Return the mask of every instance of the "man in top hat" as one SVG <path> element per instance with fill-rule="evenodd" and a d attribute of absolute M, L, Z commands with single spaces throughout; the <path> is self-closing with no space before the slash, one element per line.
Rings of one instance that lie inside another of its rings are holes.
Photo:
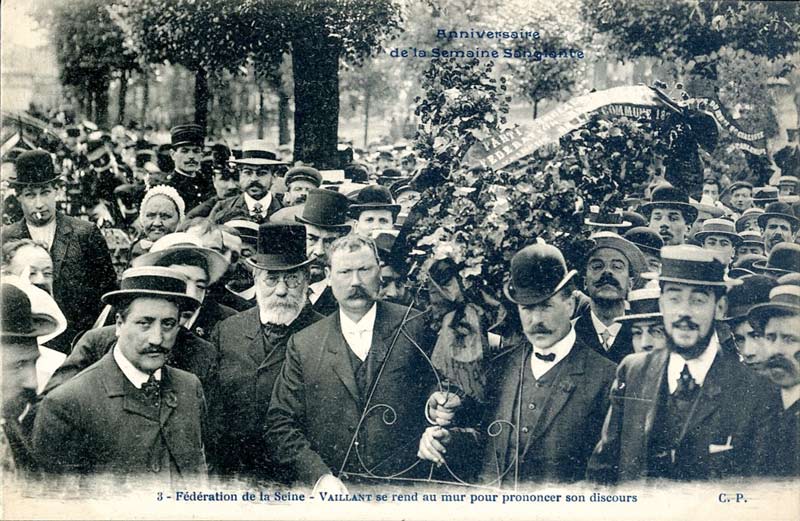
<path fill-rule="evenodd" d="M 762 260 L 753 263 L 752 267 L 758 272 L 777 278 L 790 273 L 796 273 L 800 272 L 800 245 L 793 243 L 780 243 L 773 248 L 766 261 Z"/>
<path fill-rule="evenodd" d="M 625 315 L 615 318 L 617 322 L 630 324 L 632 352 L 638 353 L 651 351 L 666 348 L 666 334 L 664 328 L 663 319 L 659 307 L 660 289 L 651 287 L 630 291 L 629 298 L 630 309 L 626 311 Z"/>
<path fill-rule="evenodd" d="M 337 192 L 321 189 L 312 189 L 309 193 L 301 215 L 296 217 L 296 221 L 304 224 L 306 231 L 306 253 L 309 259 L 313 259 L 309 267 L 310 277 L 310 293 L 309 298 L 315 310 L 325 316 L 331 315 L 337 308 L 337 303 L 329 284 L 329 280 L 325 272 L 325 268 L 328 262 L 328 254 L 331 244 L 338 238 L 347 234 L 351 230 L 351 226 L 347 221 L 347 217 L 349 202 L 345 196 Z"/>
<path fill-rule="evenodd" d="M 724 317 L 721 321 L 731 333 L 727 341 L 728 345 L 722 346 L 724 352 L 735 355 L 745 366 L 761 376 L 766 376 L 766 369 L 764 363 L 766 359 L 763 345 L 763 330 L 753 328 L 747 319 L 748 312 L 753 306 L 768 302 L 770 292 L 777 284 L 773 278 L 762 275 L 751 275 L 740 278 L 741 284 L 730 289 L 727 296 L 728 304 Z"/>
<path fill-rule="evenodd" d="M 245 260 L 254 272 L 257 306 L 233 316 L 219 323 L 212 336 L 220 354 L 220 390 L 225 399 L 225 406 L 222 412 L 222 425 L 226 426 L 213 459 L 222 474 L 231 474 L 285 482 L 290 480 L 276 464 L 264 446 L 263 431 L 273 386 L 285 359 L 287 341 L 293 335 L 324 317 L 313 310 L 307 298 L 310 260 L 306 254 L 306 230 L 299 224 L 262 224 L 258 231 L 258 246 L 256 252 Z"/>
<path fill-rule="evenodd" d="M 768 205 L 763 214 L 759 215 L 758 219 L 758 223 L 763 231 L 763 235 L 765 248 L 767 255 L 778 244 L 785 242 L 794 242 L 800 221 L 794 214 L 790 205 L 783 202 L 775 202 Z"/>
<path fill-rule="evenodd" d="M 762 234 L 756 231 L 747 230 L 738 233 L 739 237 L 741 240 L 736 247 L 736 251 L 734 261 L 745 255 L 765 255 L 765 249 Z"/>
<path fill-rule="evenodd" d="M 60 474 L 92 475 L 106 472 L 117 475 L 149 475 L 174 481 L 207 472 L 203 446 L 205 401 L 200 381 L 193 374 L 165 365 L 178 331 L 180 312 L 194 310 L 200 303 L 186 293 L 186 278 L 168 267 L 129 268 L 124 274 L 120 290 L 105 294 L 102 301 L 116 308 L 116 344 L 102 359 L 52 391 L 41 402 L 34 425 L 33 446 L 37 461 L 46 472 Z"/>
<path fill-rule="evenodd" d="M 309 166 L 297 166 L 290 169 L 285 175 L 284 180 L 287 189 L 283 201 L 286 206 L 300 205 L 304 203 L 310 190 L 320 188 L 322 181 L 322 176 L 318 170 Z"/>
<path fill-rule="evenodd" d="M 748 320 L 755 329 L 763 332 L 762 348 L 765 352 L 764 368 L 769 379 L 780 388 L 781 406 L 780 411 L 773 423 L 764 427 L 763 432 L 767 440 L 769 460 L 766 465 L 768 475 L 800 477 L 800 338 L 797 333 L 800 329 L 800 279 L 791 275 L 792 278 L 782 278 L 776 287 L 770 291 L 769 301 L 753 306 L 748 313 Z"/>
<path fill-rule="evenodd" d="M 660 251 L 664 244 L 663 240 L 657 232 L 646 226 L 632 228 L 626 232 L 623 237 L 634 244 L 643 254 L 647 263 L 648 271 L 658 273 L 661 267 Z"/>
<path fill-rule="evenodd" d="M 599 437 L 608 404 L 608 390 L 613 379 L 616 365 L 579 340 L 570 320 L 576 305 L 573 280 L 575 270 L 568 271 L 563 255 L 556 247 L 542 243 L 525 247 L 512 257 L 510 279 L 504 289 L 505 296 L 516 305 L 524 335 L 520 343 L 509 347 L 493 359 L 488 382 L 486 414 L 477 429 L 478 447 L 462 446 L 459 433 L 440 427 L 428 428 L 420 443 L 420 457 L 432 461 L 453 463 L 460 458 L 473 458 L 475 453 L 482 453 L 481 484 L 512 488 L 523 482 L 575 482 L 584 478 L 587 462 Z"/>
<path fill-rule="evenodd" d="M 210 178 L 202 175 L 201 166 L 205 136 L 201 126 L 194 124 L 174 126 L 171 130 L 171 145 L 169 154 L 174 164 L 174 170 L 162 177 L 164 182 L 151 180 L 150 185 L 159 184 L 166 184 L 175 188 L 183 199 L 187 210 L 192 209 L 214 195 L 215 191 Z"/>
<path fill-rule="evenodd" d="M 59 180 L 49 154 L 41 149 L 22 153 L 17 160 L 17 176 L 14 185 L 24 216 L 23 220 L 2 228 L 2 243 L 23 239 L 32 239 L 43 244 L 48 248 L 53 264 L 53 296 L 69 322 L 67 331 L 51 342 L 51 347 L 65 353 L 69 352 L 71 341 L 77 333 L 90 328 L 101 307 L 100 296 L 116 287 L 117 277 L 105 240 L 98 229 L 85 221 L 66 216 L 56 210 L 56 193 Z"/>
<path fill-rule="evenodd" d="M 756 376 L 731 357 L 722 354 L 715 332 L 715 321 L 723 317 L 726 305 L 726 284 L 723 264 L 710 252 L 694 246 L 666 246 L 662 251 L 662 271 L 658 277 L 661 293 L 659 304 L 667 336 L 667 349 L 630 355 L 620 364 L 611 393 L 611 406 L 604 424 L 602 437 L 590 461 L 588 476 L 592 479 L 608 483 L 655 478 L 680 480 L 719 479 L 759 473 L 757 456 L 760 452 L 755 436 L 771 412 L 770 394 L 757 380 Z"/>
<path fill-rule="evenodd" d="M 631 343 L 631 331 L 628 323 L 618 322 L 614 319 L 624 316 L 628 292 L 633 289 L 634 279 L 644 272 L 648 271 L 646 261 L 640 250 L 631 242 L 612 232 L 598 232 L 590 237 L 596 243 L 588 255 L 584 280 L 586 292 L 591 300 L 591 306 L 575 321 L 575 333 L 581 342 L 616 363 L 632 352 Z"/>
<path fill-rule="evenodd" d="M 727 194 L 728 203 L 733 211 L 740 215 L 753 206 L 753 186 L 751 183 L 743 181 L 736 181 L 728 186 L 723 197 Z"/>
<path fill-rule="evenodd" d="M 778 181 L 779 193 L 779 197 L 781 197 L 797 195 L 798 179 L 796 176 L 790 175 L 781 175 Z"/>
<path fill-rule="evenodd" d="M 437 389 L 437 376 L 427 358 L 433 341 L 426 333 L 422 315 L 403 306 L 380 301 L 379 258 L 373 241 L 358 234 L 349 234 L 334 242 L 329 251 L 329 271 L 332 289 L 340 310 L 292 336 L 287 343 L 285 361 L 274 386 L 267 416 L 267 446 L 274 448 L 276 460 L 292 470 L 297 481 L 326 491 L 347 492 L 342 479 L 351 474 L 389 476 L 402 473 L 403 477 L 418 477 L 427 471 L 417 463 L 417 445 L 426 425 L 426 403 L 445 403 L 444 391 L 428 398 L 431 390 Z M 386 410 L 391 410 L 392 422 L 387 422 Z"/>
<path fill-rule="evenodd" d="M 737 248 L 741 242 L 741 238 L 735 231 L 734 223 L 726 219 L 709 219 L 703 223 L 702 229 L 695 234 L 695 240 L 705 249 L 714 252 L 722 263 L 727 266 L 732 262 Z"/>
<path fill-rule="evenodd" d="M 241 158 L 233 160 L 238 176 L 239 187 L 242 193 L 219 201 L 210 212 L 209 217 L 217 222 L 219 214 L 235 209 L 239 209 L 253 221 L 259 223 L 267 222 L 268 218 L 283 206 L 270 190 L 275 176 L 285 168 L 286 162 L 277 160 L 274 152 L 270 151 L 266 142 L 262 140 L 252 140 L 243 143 Z"/>
<path fill-rule="evenodd" d="M 400 210 L 401 206 L 395 203 L 387 187 L 376 185 L 370 185 L 360 190 L 356 196 L 351 202 L 349 209 L 350 215 L 356 222 L 354 231 L 368 237 L 373 230 L 392 230 Z"/>
<path fill-rule="evenodd" d="M 30 299 L 24 290 L 12 284 L 4 283 L 0 287 L 0 321 L 0 348 L 2 352 L 2 427 L 0 433 L 0 463 L 4 473 L 20 471 L 27 472 L 34 470 L 36 466 L 31 447 L 31 435 L 29 422 L 19 420 L 34 401 L 37 390 L 37 375 L 36 364 L 40 356 L 38 337 L 51 334 L 57 330 L 58 324 L 55 317 L 41 313 L 34 313 Z"/>
<path fill-rule="evenodd" d="M 697 216 L 697 209 L 690 204 L 688 195 L 680 190 L 668 184 L 661 184 L 653 190 L 650 202 L 641 207 L 641 211 L 649 219 L 649 227 L 659 233 L 665 245 L 679 245 L 685 243 L 690 229 Z"/>

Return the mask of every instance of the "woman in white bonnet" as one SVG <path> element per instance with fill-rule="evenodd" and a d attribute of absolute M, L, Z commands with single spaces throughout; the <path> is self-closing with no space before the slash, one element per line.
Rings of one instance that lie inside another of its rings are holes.
<path fill-rule="evenodd" d="M 138 221 L 140 231 L 138 240 L 131 246 L 129 262 L 140 255 L 148 251 L 153 243 L 160 238 L 175 231 L 178 225 L 185 218 L 185 202 L 174 188 L 166 185 L 158 185 L 150 188 L 145 194 L 141 203 Z"/>

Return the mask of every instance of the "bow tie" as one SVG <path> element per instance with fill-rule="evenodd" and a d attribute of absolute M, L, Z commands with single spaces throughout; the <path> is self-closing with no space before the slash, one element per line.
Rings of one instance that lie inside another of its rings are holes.
<path fill-rule="evenodd" d="M 281 339 L 288 335 L 290 327 L 290 325 L 280 324 L 262 324 L 262 330 L 264 334 L 268 340 L 276 340 Z"/>
<path fill-rule="evenodd" d="M 555 353 L 552 353 L 544 355 L 540 353 L 536 352 L 534 352 L 535 357 L 540 360 L 550 363 L 554 361 L 556 356 Z"/>

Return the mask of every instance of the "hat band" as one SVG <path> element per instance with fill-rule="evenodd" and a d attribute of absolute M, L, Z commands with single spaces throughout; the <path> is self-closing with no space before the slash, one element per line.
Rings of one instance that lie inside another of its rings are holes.
<path fill-rule="evenodd" d="M 630 302 L 630 315 L 640 315 L 645 314 L 660 313 L 659 300 L 657 299 L 643 299 Z"/>
<path fill-rule="evenodd" d="M 250 257 L 258 264 L 268 266 L 273 266 L 278 268 L 283 267 L 300 265 L 307 261 L 307 258 L 297 255 L 293 256 L 289 255 L 257 253 Z"/>
<path fill-rule="evenodd" d="M 242 159 L 258 159 L 275 160 L 276 156 L 272 153 L 267 151 L 257 150 L 248 150 L 242 152 Z"/>
<path fill-rule="evenodd" d="M 186 294 L 187 288 L 186 283 L 179 279 L 167 277 L 150 275 L 144 275 L 140 276 L 123 278 L 120 285 L 120 290 L 129 290 L 156 291 Z"/>
<path fill-rule="evenodd" d="M 670 278 L 712 283 L 724 282 L 724 266 L 718 262 L 699 262 L 691 260 L 673 259 L 666 259 L 662 261 L 662 270 L 659 278 L 662 279 Z"/>

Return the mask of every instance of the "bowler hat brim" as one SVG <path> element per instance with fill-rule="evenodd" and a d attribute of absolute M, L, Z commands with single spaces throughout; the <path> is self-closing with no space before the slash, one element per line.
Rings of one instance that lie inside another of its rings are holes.
<path fill-rule="evenodd" d="M 389 210 L 395 218 L 399 213 L 401 209 L 401 205 L 382 203 L 372 203 L 370 204 L 351 204 L 348 211 L 353 218 L 357 218 L 363 211 L 374 210 Z"/>
<path fill-rule="evenodd" d="M 640 210 L 642 214 L 649 218 L 652 211 L 658 208 L 665 208 L 678 210 L 683 213 L 688 224 L 693 223 L 697 217 L 698 211 L 692 204 L 675 201 L 658 201 L 648 203 L 641 206 Z"/>
<path fill-rule="evenodd" d="M 319 223 L 313 222 L 306 219 L 301 216 L 295 216 L 296 221 L 302 224 L 306 224 L 317 227 L 323 229 L 340 231 L 349 232 L 353 227 L 349 224 L 335 224 L 337 225 Z"/>
<path fill-rule="evenodd" d="M 773 316 L 790 313 L 791 314 L 800 314 L 800 306 L 787 303 L 766 302 L 753 306 L 747 315 L 747 319 L 753 324 L 764 324 L 765 321 Z"/>
<path fill-rule="evenodd" d="M 541 293 L 519 291 L 514 288 L 510 280 L 504 284 L 503 290 L 504 294 L 509 300 L 515 304 L 525 306 L 538 304 L 548 299 L 563 289 L 570 280 L 577 274 L 577 270 L 570 270 L 552 291 Z"/>
<path fill-rule="evenodd" d="M 766 228 L 767 223 L 768 219 L 773 218 L 778 218 L 786 220 L 790 222 L 790 225 L 793 231 L 796 231 L 800 222 L 795 216 L 787 214 L 779 213 L 765 213 L 759 214 L 757 221 L 762 230 Z"/>

